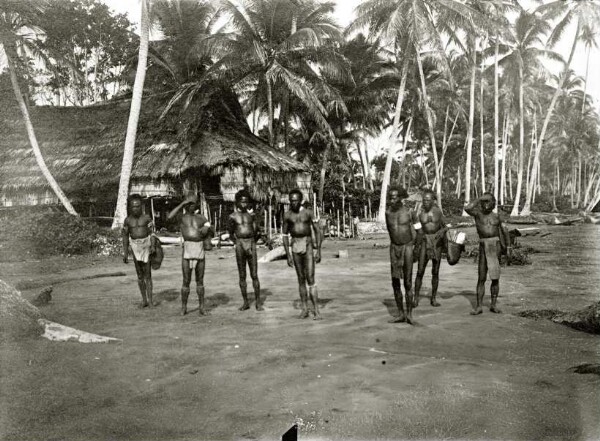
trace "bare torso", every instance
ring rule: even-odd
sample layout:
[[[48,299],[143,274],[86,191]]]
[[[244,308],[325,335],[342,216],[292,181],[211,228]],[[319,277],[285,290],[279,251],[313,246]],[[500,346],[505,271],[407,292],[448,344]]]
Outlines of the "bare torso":
[[[144,238],[148,236],[152,233],[151,228],[152,220],[149,215],[143,214],[138,217],[130,216],[127,217],[124,223],[128,231],[129,236],[133,239],[139,239]]]
[[[291,210],[286,213],[284,219],[285,226],[284,227],[284,233],[289,233],[293,237],[299,238],[302,237],[311,237],[312,231],[312,216],[310,211],[302,208],[297,214]]]
[[[437,232],[444,227],[441,210],[438,207],[434,206],[428,211],[425,211],[425,209],[421,209],[418,217],[420,222],[422,226],[423,233],[428,234],[433,234]]]
[[[411,227],[412,223],[412,218],[411,213],[406,207],[401,207],[396,211],[389,209],[386,213],[386,223],[391,242],[396,245],[404,245],[410,243],[413,239]]]
[[[475,218],[476,226],[477,231],[480,238],[486,238],[499,237],[499,228],[501,223],[498,214],[494,213],[484,214],[482,212],[478,212],[474,217]]]
[[[198,242],[202,241],[206,238],[206,234],[203,232],[201,230],[208,221],[205,217],[199,214],[191,214],[187,213],[182,216],[180,227],[184,241]]]
[[[253,215],[247,212],[234,212],[230,217],[230,222],[233,224],[235,237],[240,239],[253,238],[256,236],[255,225],[255,219]]]

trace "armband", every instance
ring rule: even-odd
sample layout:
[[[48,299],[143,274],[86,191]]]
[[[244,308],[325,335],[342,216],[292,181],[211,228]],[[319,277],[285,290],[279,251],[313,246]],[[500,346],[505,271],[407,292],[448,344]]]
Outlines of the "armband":
[[[210,222],[206,222],[203,226],[204,227],[210,227],[211,226]]]
[[[414,230],[418,230],[422,228],[422,224],[420,222],[416,222],[418,223],[413,224],[413,227],[416,229]]]

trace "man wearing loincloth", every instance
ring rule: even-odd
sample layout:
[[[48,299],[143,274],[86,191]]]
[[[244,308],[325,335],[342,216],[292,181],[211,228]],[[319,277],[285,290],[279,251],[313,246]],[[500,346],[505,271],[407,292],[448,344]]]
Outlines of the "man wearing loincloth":
[[[285,213],[283,224],[283,242],[289,267],[295,267],[297,274],[302,311],[299,318],[307,318],[309,314],[307,297],[310,297],[313,308],[314,321],[321,319],[318,307],[318,293],[315,281],[315,263],[321,262],[321,248],[322,238],[319,230],[313,221],[312,211],[301,206],[303,195],[299,189],[294,189],[289,194],[290,210]],[[316,254],[312,254],[316,247]]]
[[[128,205],[129,214],[125,220],[122,231],[123,245],[123,263],[128,264],[129,248],[131,247],[134,262],[138,280],[138,286],[142,296],[142,302],[140,307],[156,306],[153,300],[153,290],[150,255],[154,252],[154,245],[152,239],[153,222],[151,217],[147,214],[142,214],[142,198],[139,194],[134,194],[129,196]]]
[[[183,281],[181,291],[182,308],[181,312],[184,316],[187,312],[187,303],[190,291],[190,287],[192,271],[194,271],[196,283],[196,290],[199,302],[199,315],[209,315],[205,310],[204,289],[203,281],[205,269],[205,259],[204,240],[210,237],[211,229],[209,221],[200,213],[196,195],[192,195],[188,197],[168,214],[168,219],[173,218],[184,207],[184,212],[180,222],[180,227],[182,234],[183,245],[182,256],[182,265]]]
[[[246,263],[248,266],[253,286],[255,298],[255,307],[257,311],[264,311],[260,299],[260,285],[257,273],[257,263],[256,240],[260,234],[255,215],[250,213],[251,197],[247,190],[244,189],[237,192],[235,196],[236,210],[229,218],[228,229],[231,240],[235,243],[236,259],[239,276],[239,284],[243,300],[243,305],[238,309],[241,311],[250,309],[247,293],[246,272]]]
[[[485,283],[488,272],[491,280],[491,300],[490,311],[496,313],[501,313],[501,311],[497,306],[497,300],[499,293],[499,281],[500,275],[499,252],[509,249],[510,240],[506,233],[506,229],[503,228],[501,219],[499,215],[492,212],[497,202],[491,193],[484,193],[481,198],[474,200],[465,206],[465,211],[475,219],[476,227],[480,240],[479,248],[477,293],[476,306],[470,314],[477,315],[482,313],[482,303],[485,292]]]
[[[399,315],[397,319],[392,320],[391,323],[407,322],[412,325],[412,310],[413,306],[412,291],[412,279],[413,249],[416,232],[413,224],[416,220],[410,210],[402,205],[402,200],[409,196],[404,189],[392,187],[388,193],[388,208],[386,212],[386,224],[390,239],[390,259],[393,291]],[[403,279],[406,296],[406,315],[403,306],[403,299],[400,279]]]
[[[414,307],[418,306],[423,277],[429,260],[432,262],[432,291],[430,300],[430,304],[435,307],[441,306],[436,299],[439,281],[439,271],[440,267],[444,236],[447,230],[443,217],[442,211],[434,204],[435,198],[434,192],[428,189],[423,192],[422,205],[417,217],[417,223],[415,227],[417,231],[415,254],[418,259],[418,269],[415,281],[415,286]]]

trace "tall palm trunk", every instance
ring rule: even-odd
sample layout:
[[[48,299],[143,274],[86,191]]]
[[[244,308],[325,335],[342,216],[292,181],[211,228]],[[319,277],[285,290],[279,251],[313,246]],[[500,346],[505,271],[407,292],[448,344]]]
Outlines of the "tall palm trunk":
[[[323,158],[320,173],[320,179],[318,193],[318,200],[319,204],[323,205],[324,186],[326,174],[328,163],[328,159],[331,148],[331,142],[333,141],[328,141],[326,145],[325,149],[323,153]]]
[[[129,187],[134,155],[135,144],[138,124],[142,101],[143,89],[146,71],[149,40],[149,16],[147,0],[142,0],[141,7],[140,42],[138,61],[131,102],[130,112],[127,129],[123,157],[116,209],[112,227],[114,229],[121,228],[127,215],[127,200],[129,192]]]
[[[506,187],[506,164],[508,153],[507,138],[508,140],[508,111],[505,110],[503,125],[502,138],[502,170],[500,186],[500,204],[503,205],[505,204]],[[510,164],[509,166],[509,172],[510,170]]]
[[[481,58],[480,72],[481,70],[480,87],[480,142],[480,163],[481,183],[482,193],[486,193],[485,172],[485,159],[484,152],[485,154],[484,143],[484,78],[483,69],[484,71],[483,55]],[[483,41],[481,48],[483,52]]]
[[[389,185],[392,166],[397,144],[397,140],[400,122],[401,111],[404,98],[405,88],[408,70],[409,58],[405,52],[401,70],[401,81],[398,93],[390,140],[389,139],[390,145],[388,151],[381,188],[380,203],[377,221],[381,223],[385,223],[385,214],[387,203],[387,190]]]
[[[420,54],[418,50],[416,52],[416,57],[419,73],[423,95],[424,107],[425,107],[426,117],[429,133],[434,160],[435,178],[435,182],[437,201],[439,209],[443,211],[442,204],[441,182],[439,172],[439,163],[436,145],[434,126],[433,120],[431,116],[431,110],[429,106],[426,84]]]
[[[26,103],[25,102],[18,81],[14,61],[17,57],[17,53],[13,42],[1,38],[0,42],[4,46],[14,94],[23,117],[27,133],[32,150],[38,166],[49,185],[65,208],[72,215],[79,216],[75,210],[67,197],[48,169],[38,144],[37,139]]]
[[[465,203],[470,202],[471,184],[471,168],[472,152],[473,136],[474,122],[475,88],[477,64],[476,61],[476,39],[474,39],[474,44],[472,45],[473,57],[471,68],[470,96],[469,101],[469,114],[467,140],[467,149],[465,165],[465,184],[464,182],[465,190]],[[463,216],[468,216],[468,214],[463,209]]]
[[[511,212],[511,216],[519,216],[519,208],[523,176],[524,154],[524,115],[523,92],[523,68],[521,64],[519,66],[519,138],[519,156],[517,182],[513,208]]]
[[[272,94],[272,85],[268,77],[266,82],[267,86],[267,90],[268,112],[268,120],[269,142],[270,147],[274,147],[275,143],[274,131],[273,127],[274,119],[274,114]]]
[[[494,62],[494,196],[496,200],[498,200],[499,168],[498,160],[499,126],[499,83],[498,66],[499,44],[498,34],[496,33],[495,53]],[[497,208],[495,208],[496,212]]]
[[[539,136],[538,143],[535,155],[535,159],[534,163],[538,165],[540,153],[543,147],[547,129],[556,103],[562,91],[567,75],[566,75],[570,68],[579,38],[581,26],[580,20],[578,20],[575,35],[569,57],[563,71],[564,73],[561,78],[549,105],[542,127],[541,132]],[[529,215],[531,212],[531,192],[525,202],[521,215]],[[537,178],[537,168],[534,168],[532,178],[532,182],[535,183]]]
[[[406,149],[411,130],[413,119],[412,117],[409,117],[408,122],[407,128],[406,128],[402,145],[402,154],[401,177],[401,181],[403,186],[405,187],[407,166],[406,161]]]

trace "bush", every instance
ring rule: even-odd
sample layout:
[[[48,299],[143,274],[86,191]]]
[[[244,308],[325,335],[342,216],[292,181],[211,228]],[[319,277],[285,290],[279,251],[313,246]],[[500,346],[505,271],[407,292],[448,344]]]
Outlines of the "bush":
[[[41,210],[37,209],[28,211],[18,210],[3,213],[0,219],[0,241],[7,245],[6,253],[35,257],[51,255],[79,255],[94,252],[104,255],[111,255],[118,254],[120,250],[120,234],[98,226],[93,223],[67,213],[55,211],[49,209]]]

